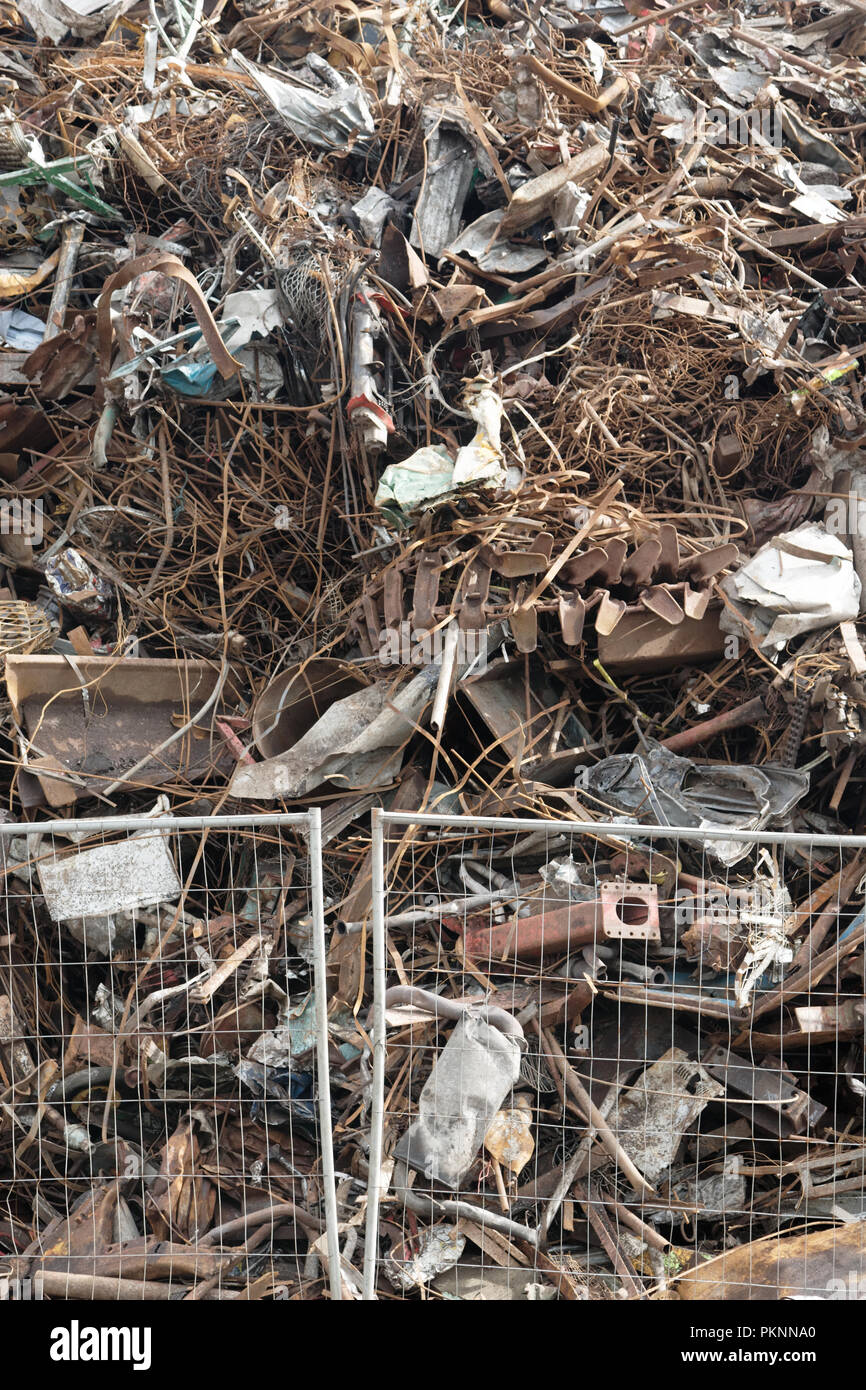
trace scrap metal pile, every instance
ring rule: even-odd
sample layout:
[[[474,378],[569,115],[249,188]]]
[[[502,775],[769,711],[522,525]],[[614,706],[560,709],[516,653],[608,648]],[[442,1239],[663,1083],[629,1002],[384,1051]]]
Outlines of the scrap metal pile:
[[[866,731],[866,6],[859,0],[691,0],[668,7],[594,0],[283,4],[244,0],[0,0],[0,662],[7,822],[323,809],[336,1152],[345,1297],[360,1292],[370,1152],[372,809],[595,821],[591,836],[394,831],[387,847],[389,976],[384,1189],[376,1242],[378,1297],[783,1297],[800,1289],[791,1271],[864,1258],[864,853],[827,842],[775,850],[736,838],[747,831],[865,834]],[[144,1278],[158,1297],[322,1297],[324,1212],[308,1028],[307,842],[247,828],[198,848],[150,836],[92,892],[45,866],[135,840],[100,828],[92,837],[4,840],[6,922],[0,930],[0,1261],[92,1278]],[[689,829],[681,841],[604,832],[620,821]],[[436,1103],[450,1089],[467,1125],[455,1136]],[[489,1078],[470,1108],[461,1087],[475,1069]]]

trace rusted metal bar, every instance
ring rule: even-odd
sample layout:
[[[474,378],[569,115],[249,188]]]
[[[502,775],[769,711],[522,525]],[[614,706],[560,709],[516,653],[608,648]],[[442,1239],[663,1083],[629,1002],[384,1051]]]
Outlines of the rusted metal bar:
[[[766,710],[762,696],[754,698],[735,708],[678,733],[662,741],[662,746],[673,752],[680,753],[686,752],[698,745],[707,742],[725,732],[759,722],[766,716]]]

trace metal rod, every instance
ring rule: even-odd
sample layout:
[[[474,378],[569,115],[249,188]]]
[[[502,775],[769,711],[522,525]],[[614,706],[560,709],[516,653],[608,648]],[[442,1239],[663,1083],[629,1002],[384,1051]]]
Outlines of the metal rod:
[[[581,834],[603,839],[626,837],[630,839],[652,838],[687,839],[697,841],[736,840],[742,843],[832,848],[847,847],[866,847],[866,835],[811,834],[799,832],[752,831],[731,827],[720,829],[700,829],[691,827],[646,825],[635,822],[580,821],[482,816],[462,817],[431,813],[400,811],[380,811],[383,825],[411,825],[442,829],[463,827],[472,830],[524,831]]]
[[[501,1213],[475,1207],[472,1203],[456,1199],[445,1199],[436,1204],[443,1214],[458,1217],[467,1217],[482,1226],[487,1226],[511,1236],[524,1240],[534,1247],[538,1246],[538,1233],[533,1229],[520,1223]]]
[[[661,746],[672,752],[679,752],[690,749],[714,737],[723,732],[756,723],[766,717],[766,708],[762,697],[756,697],[723,713],[662,740]]]
[[[378,1233],[384,1124],[384,1096],[386,1045],[385,997],[387,978],[385,926],[384,837],[384,818],[381,808],[372,808],[371,817],[373,976],[373,1062],[371,1118],[363,1297],[366,1301],[376,1301]]]
[[[41,1290],[37,1297],[44,1293],[50,1297],[59,1299],[111,1301],[168,1301],[176,1294],[177,1286],[170,1281],[163,1282],[149,1281],[145,1279],[128,1279],[86,1274],[76,1274],[63,1271],[40,1271],[34,1278],[34,1287]],[[41,1280],[41,1287],[36,1281]]]
[[[512,888],[506,889],[497,889],[468,896],[462,899],[453,899],[427,908],[411,909],[405,912],[387,916],[388,927],[421,924],[435,920],[447,915],[459,916],[469,910],[483,907],[495,903],[520,900],[519,889]],[[363,922],[340,923],[339,931],[344,934],[356,934],[364,928]]]
[[[308,834],[313,930],[315,1014],[316,1018],[319,1115],[326,1217],[330,1291],[332,1301],[342,1301],[341,1259],[339,1241],[339,1219],[337,1211],[330,1088],[329,1040],[327,1000],[327,970],[325,936],[323,882],[321,807],[310,808]]]
[[[0,838],[27,835],[66,834],[71,831],[80,832],[84,828],[95,833],[122,830],[154,829],[193,830],[208,828],[252,828],[283,825],[306,829],[309,823],[309,812],[293,813],[280,813],[195,816],[173,816],[119,815],[114,817],[78,818],[40,822],[10,823],[0,825]]]

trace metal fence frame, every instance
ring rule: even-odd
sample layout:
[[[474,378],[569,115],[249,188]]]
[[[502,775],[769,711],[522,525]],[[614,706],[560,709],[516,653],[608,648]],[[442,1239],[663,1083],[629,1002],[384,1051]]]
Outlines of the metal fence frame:
[[[387,1043],[385,1012],[385,997],[387,982],[385,843],[388,826],[466,831],[537,832],[629,839],[661,838],[671,841],[735,841],[755,845],[865,849],[866,836],[735,830],[697,829],[617,821],[603,822],[556,818],[475,816],[372,809],[372,899],[373,983],[372,1024],[373,1057],[370,1142],[363,1299],[376,1302],[377,1248],[384,1132],[384,1090]]]
[[[321,1143],[330,1293],[331,1300],[342,1300],[342,1291],[329,1075],[329,1056],[321,810],[316,806],[305,812],[206,816],[171,816],[121,815],[108,817],[80,818],[0,825],[0,843],[15,836],[39,834],[62,834],[85,831],[91,833],[142,830],[202,831],[210,829],[221,831],[237,828],[291,828],[305,835],[309,851],[309,885],[314,947],[313,976],[315,1002],[319,1132]]]

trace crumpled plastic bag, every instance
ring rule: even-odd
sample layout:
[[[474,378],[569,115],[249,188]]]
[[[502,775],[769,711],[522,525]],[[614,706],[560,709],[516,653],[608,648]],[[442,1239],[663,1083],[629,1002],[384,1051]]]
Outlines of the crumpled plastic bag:
[[[380,508],[396,507],[410,512],[426,501],[443,496],[453,489],[454,462],[444,445],[424,446],[403,462],[388,464],[380,478],[374,500],[376,506]]]
[[[395,1154],[430,1179],[456,1191],[481,1149],[484,1139],[507,1094],[519,1078],[522,1051],[520,1041],[469,1012],[458,1020],[418,1099],[418,1117],[396,1146]]]
[[[457,487],[481,482],[490,487],[502,486],[506,478],[501,449],[501,424],[503,405],[501,396],[483,376],[468,384],[465,394],[466,407],[478,427],[472,441],[459,450],[454,466],[453,485]]]
[[[46,325],[42,320],[18,308],[0,311],[0,345],[17,351],[32,352],[43,342]]]

